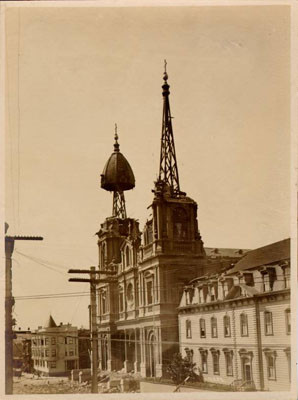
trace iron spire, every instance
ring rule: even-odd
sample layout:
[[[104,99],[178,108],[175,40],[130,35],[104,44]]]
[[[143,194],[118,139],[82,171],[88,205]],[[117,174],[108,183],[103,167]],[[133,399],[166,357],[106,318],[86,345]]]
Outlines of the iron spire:
[[[169,97],[170,92],[169,89],[170,87],[167,82],[168,78],[167,69],[166,70],[167,64],[166,60],[164,60],[164,77],[163,75],[164,84],[162,85],[163,105],[162,130],[161,144],[160,161],[159,176],[158,181],[163,183],[169,186],[171,191],[171,195],[175,197],[180,195],[180,190],[178,170],[177,162],[176,157],[172,124],[172,119],[170,110]]]

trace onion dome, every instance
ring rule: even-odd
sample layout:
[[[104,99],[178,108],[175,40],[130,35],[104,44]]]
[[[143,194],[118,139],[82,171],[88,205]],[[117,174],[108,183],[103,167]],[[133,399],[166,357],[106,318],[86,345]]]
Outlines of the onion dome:
[[[115,136],[114,151],[111,155],[107,162],[101,175],[101,187],[108,191],[124,191],[132,189],[135,187],[135,178],[131,167],[127,160],[120,151],[119,148],[118,138],[117,131],[117,125],[115,125]]]

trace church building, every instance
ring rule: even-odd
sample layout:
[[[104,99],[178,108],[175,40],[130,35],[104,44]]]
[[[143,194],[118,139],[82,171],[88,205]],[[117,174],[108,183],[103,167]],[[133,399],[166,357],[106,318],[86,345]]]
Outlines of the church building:
[[[144,377],[163,377],[174,353],[179,352],[178,308],[185,285],[192,279],[202,276],[207,269],[216,271],[241,258],[245,251],[232,249],[204,249],[203,242],[198,228],[197,213],[197,203],[180,190],[180,185],[170,109],[168,76],[165,70],[162,87],[163,107],[162,130],[159,171],[159,176],[154,185],[150,219],[148,219],[141,233],[138,221],[127,216],[124,191],[132,189],[135,185],[134,173],[120,149],[116,126],[114,150],[107,162],[101,176],[101,188],[113,192],[112,216],[105,219],[97,233],[98,239],[100,283],[98,285],[98,311],[99,365],[102,370],[119,370],[139,372]]]

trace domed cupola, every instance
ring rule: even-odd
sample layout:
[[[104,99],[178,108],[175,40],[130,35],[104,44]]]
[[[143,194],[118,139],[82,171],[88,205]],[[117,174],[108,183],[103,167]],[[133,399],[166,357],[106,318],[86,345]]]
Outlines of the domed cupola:
[[[101,188],[102,188],[108,191],[113,192],[113,216],[122,218],[126,218],[126,212],[124,195],[124,191],[133,189],[135,186],[135,178],[131,167],[129,163],[122,153],[120,152],[119,147],[117,130],[117,126],[115,123],[115,136],[114,151],[111,155],[106,163],[102,174],[101,175]]]
[[[101,187],[108,191],[124,191],[132,189],[135,187],[135,178],[131,167],[129,163],[122,153],[120,152],[119,147],[117,129],[116,125],[115,140],[114,147],[114,151],[109,158],[107,162],[101,175]]]

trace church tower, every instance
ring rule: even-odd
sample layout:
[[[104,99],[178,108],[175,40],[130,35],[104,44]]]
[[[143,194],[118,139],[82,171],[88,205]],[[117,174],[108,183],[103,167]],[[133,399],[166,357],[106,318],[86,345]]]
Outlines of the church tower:
[[[144,341],[149,345],[143,350],[148,352],[141,366],[141,373],[146,376],[160,376],[165,374],[166,366],[173,353],[178,352],[178,328],[177,309],[182,293],[184,284],[202,273],[205,259],[205,253],[197,222],[197,205],[195,201],[188,197],[180,190],[180,186],[171,115],[170,109],[168,75],[165,69],[163,78],[164,82],[162,86],[163,106],[162,132],[159,171],[159,175],[153,191],[154,197],[151,205],[152,217],[146,222],[143,234],[143,241],[140,251],[139,276],[140,282],[140,309],[139,316],[147,320],[141,332]]]
[[[101,188],[113,193],[112,215],[106,218],[97,234],[98,238],[100,282],[97,289],[98,293],[98,322],[99,344],[99,358],[100,368],[104,370],[115,370],[122,369],[126,360],[123,333],[117,329],[117,323],[124,318],[125,310],[125,299],[124,295],[126,288],[123,284],[124,280],[128,281],[126,270],[123,274],[123,265],[127,266],[130,280],[136,280],[136,268],[132,268],[136,263],[138,250],[140,243],[139,223],[134,219],[127,217],[124,191],[134,189],[135,179],[131,166],[120,150],[118,139],[117,128],[115,124],[115,136],[114,151],[108,159],[101,175]],[[131,295],[134,299],[136,296],[133,292]]]

